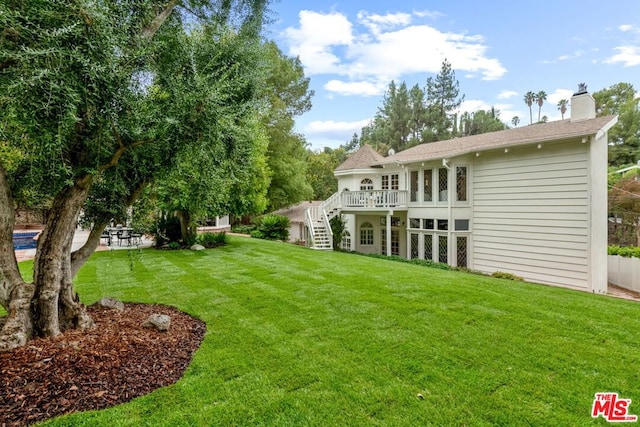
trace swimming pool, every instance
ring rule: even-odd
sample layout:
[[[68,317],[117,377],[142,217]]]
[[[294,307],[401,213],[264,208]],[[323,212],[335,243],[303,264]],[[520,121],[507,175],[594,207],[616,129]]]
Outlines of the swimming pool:
[[[20,233],[13,233],[13,242],[14,250],[31,249],[36,249],[37,240],[34,240],[34,237],[40,233],[38,232],[24,232]]]

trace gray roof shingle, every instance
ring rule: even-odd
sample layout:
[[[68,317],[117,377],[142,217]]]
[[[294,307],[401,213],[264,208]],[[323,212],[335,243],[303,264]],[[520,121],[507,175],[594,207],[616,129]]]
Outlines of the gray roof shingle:
[[[369,145],[365,144],[356,152],[352,154],[349,158],[335,169],[336,171],[358,169],[364,169],[372,167],[373,163],[384,160],[386,158],[379,154]]]
[[[488,133],[423,144],[413,147],[369,164],[369,166],[378,166],[397,163],[403,164],[420,161],[424,161],[458,156],[470,153],[536,143],[541,143],[585,136],[595,135],[602,129],[608,130],[616,121],[616,116],[604,116],[573,122],[569,119],[537,124]]]

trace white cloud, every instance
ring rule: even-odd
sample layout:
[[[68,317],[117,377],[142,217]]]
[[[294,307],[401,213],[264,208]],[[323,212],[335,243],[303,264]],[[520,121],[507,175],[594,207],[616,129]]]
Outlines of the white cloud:
[[[328,139],[338,139],[346,143],[345,135],[351,136],[354,132],[359,134],[363,127],[367,125],[371,122],[371,119],[364,119],[362,120],[352,121],[348,122],[344,121],[335,121],[331,120],[327,121],[313,121],[307,124],[304,129],[304,133],[308,136],[318,137]]]
[[[356,90],[344,90],[351,85],[356,88],[364,82],[375,82],[369,85],[378,86],[378,82],[385,82],[385,87],[390,80],[399,79],[404,75],[416,73],[439,73],[443,59],[448,59],[455,71],[489,80],[500,79],[507,71],[498,59],[488,57],[488,49],[483,36],[461,33],[443,32],[432,26],[411,24],[413,18],[420,15],[414,11],[413,15],[403,13],[382,15],[359,12],[357,22],[353,23],[343,14],[336,12],[322,13],[306,10],[299,13],[299,28],[288,28],[283,34],[289,46],[289,53],[299,56],[307,75],[332,74],[345,77],[345,82],[327,84],[327,90],[337,89],[337,94],[361,94]]]
[[[634,27],[632,25],[624,24],[618,27],[619,30],[623,32],[633,31],[634,29]]]
[[[343,14],[337,13],[322,14],[307,10],[303,10],[299,12],[300,28],[287,28],[284,33],[285,36],[290,43],[290,53],[301,58],[308,74],[319,74],[340,72],[341,59],[332,51],[332,47],[350,45],[353,41],[352,25]],[[327,31],[328,27],[332,31]]]
[[[613,49],[618,52],[618,53],[605,60],[604,59],[604,63],[611,64],[622,63],[624,67],[628,67],[640,65],[640,46],[620,46]]]
[[[360,11],[357,16],[360,23],[369,29],[374,34],[379,34],[384,30],[389,30],[394,28],[406,26],[411,23],[412,16],[407,13],[399,13],[383,15],[375,14],[370,14],[364,11]]]
[[[446,16],[443,13],[435,11],[423,10],[421,11],[415,11],[413,12],[415,16],[423,18],[433,18],[433,19]]]
[[[345,96],[359,95],[362,96],[377,96],[383,94],[388,87],[388,83],[380,81],[376,82],[358,81],[360,82],[347,82],[339,80],[331,80],[325,84],[324,87],[328,92],[334,93]]]
[[[556,108],[557,104],[560,100],[565,99],[570,100],[574,92],[574,91],[567,89],[557,89],[552,93],[547,94],[547,101],[545,101],[545,105],[546,103],[552,104]]]
[[[518,96],[518,92],[514,91],[506,90],[504,90],[497,95],[497,99],[507,99],[511,98],[515,96]]]

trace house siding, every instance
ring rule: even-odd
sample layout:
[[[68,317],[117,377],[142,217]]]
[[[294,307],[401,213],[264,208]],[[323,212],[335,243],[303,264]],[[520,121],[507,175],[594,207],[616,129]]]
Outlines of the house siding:
[[[529,281],[554,284],[583,289],[589,289],[589,231],[590,223],[589,200],[589,161],[588,144],[572,141],[560,143],[546,144],[540,148],[535,147],[515,149],[507,153],[486,154],[477,158],[474,165],[473,204],[473,237],[471,242],[473,255],[473,268],[485,272],[505,271],[518,275]]]

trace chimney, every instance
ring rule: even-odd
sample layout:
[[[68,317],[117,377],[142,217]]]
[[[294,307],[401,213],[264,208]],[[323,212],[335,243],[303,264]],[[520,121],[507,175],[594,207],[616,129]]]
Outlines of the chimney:
[[[585,83],[580,83],[578,87],[578,91],[574,93],[571,99],[571,111],[570,120],[571,122],[589,119],[596,117],[595,99],[587,92],[587,87]]]

